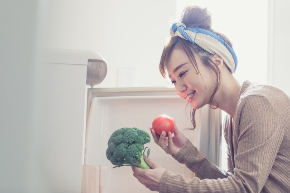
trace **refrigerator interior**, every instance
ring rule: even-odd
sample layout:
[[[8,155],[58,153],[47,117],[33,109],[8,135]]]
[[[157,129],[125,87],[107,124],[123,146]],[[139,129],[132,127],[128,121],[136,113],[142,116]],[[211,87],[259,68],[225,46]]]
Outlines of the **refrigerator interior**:
[[[174,118],[178,128],[184,132],[192,142],[196,146],[196,129],[193,130],[190,118],[191,106],[184,100],[178,97],[173,88],[126,88],[106,89],[94,88],[88,90],[87,128],[85,164],[92,166],[95,170],[93,175],[96,175],[95,181],[97,192],[101,193],[124,193],[133,192],[144,193],[151,192],[136,180],[133,176],[131,167],[126,167],[114,168],[110,161],[106,157],[107,142],[112,133],[116,130],[122,127],[136,127],[145,131],[151,135],[149,129],[154,118],[161,114],[166,114]],[[180,164],[169,155],[164,152],[152,139],[150,143],[144,145],[151,148],[150,156],[153,160],[169,170],[192,178],[194,174],[189,170],[184,165]],[[198,117],[199,111],[196,111],[196,117]]]

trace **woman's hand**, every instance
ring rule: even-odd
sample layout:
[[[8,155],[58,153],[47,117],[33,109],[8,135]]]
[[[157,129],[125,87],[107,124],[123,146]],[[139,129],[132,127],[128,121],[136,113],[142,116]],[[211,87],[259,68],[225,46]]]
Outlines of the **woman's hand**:
[[[174,155],[178,152],[179,152],[182,147],[186,141],[187,138],[184,135],[184,134],[177,129],[174,130],[174,135],[173,137],[171,132],[168,133],[168,137],[166,137],[166,135],[164,131],[162,132],[160,136],[159,137],[151,127],[150,129],[155,143],[161,147],[167,154]]]
[[[185,135],[179,130],[178,130],[174,120],[174,137],[171,132],[168,132],[168,137],[166,137],[166,135],[164,131],[162,132],[160,136],[159,135],[155,133],[154,129],[150,128],[151,132],[153,138],[155,143],[161,147],[167,154],[174,155],[180,150],[185,143],[187,139]]]
[[[137,178],[139,182],[152,191],[159,191],[160,187],[160,181],[162,177],[162,176],[166,170],[166,169],[159,165],[153,162],[151,159],[144,156],[144,158],[145,162],[153,169],[142,169],[135,166],[132,166],[133,174],[134,177]]]

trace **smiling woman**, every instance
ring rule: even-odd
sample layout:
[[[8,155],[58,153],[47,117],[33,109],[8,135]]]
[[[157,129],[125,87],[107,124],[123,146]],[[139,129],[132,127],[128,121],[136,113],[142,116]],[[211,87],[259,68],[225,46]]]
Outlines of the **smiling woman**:
[[[240,83],[233,75],[237,66],[236,56],[231,44],[225,36],[213,30],[211,24],[211,16],[207,9],[196,6],[189,6],[184,9],[180,22],[172,24],[170,40],[164,47],[159,66],[161,74],[170,78],[179,96],[189,102],[193,108],[193,112],[207,105],[220,109],[227,113],[225,128],[225,136],[228,148],[228,170],[223,170],[210,160],[198,149],[190,141],[176,126],[173,135],[169,132],[168,138],[163,132],[158,139],[156,133],[151,132],[155,143],[179,162],[185,165],[197,175],[193,178],[188,178],[163,168],[152,160],[148,158],[144,159],[152,169],[145,171],[139,168],[133,167],[133,175],[144,185],[151,190],[163,193],[186,192],[289,192],[290,155],[288,150],[290,146],[290,121],[288,115],[290,111],[290,99],[283,91],[271,85],[254,83],[247,80]],[[198,129],[207,130],[208,125],[203,125]],[[208,119],[208,116],[201,119]]]

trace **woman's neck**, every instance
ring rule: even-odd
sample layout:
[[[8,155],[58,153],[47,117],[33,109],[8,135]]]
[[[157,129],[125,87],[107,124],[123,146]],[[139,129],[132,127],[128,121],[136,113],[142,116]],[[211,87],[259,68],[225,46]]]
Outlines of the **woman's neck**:
[[[221,77],[221,80],[219,89],[214,98],[214,102],[215,100],[218,104],[218,108],[226,112],[232,117],[234,117],[237,105],[240,95],[240,90],[241,86],[237,80],[230,74],[229,76],[225,76]]]

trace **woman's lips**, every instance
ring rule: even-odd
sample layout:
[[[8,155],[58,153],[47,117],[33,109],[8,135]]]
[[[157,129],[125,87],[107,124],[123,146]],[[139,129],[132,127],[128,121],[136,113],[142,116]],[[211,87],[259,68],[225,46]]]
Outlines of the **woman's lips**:
[[[192,92],[192,93],[185,95],[184,99],[187,100],[188,103],[191,103],[193,96],[195,93],[195,91]]]

